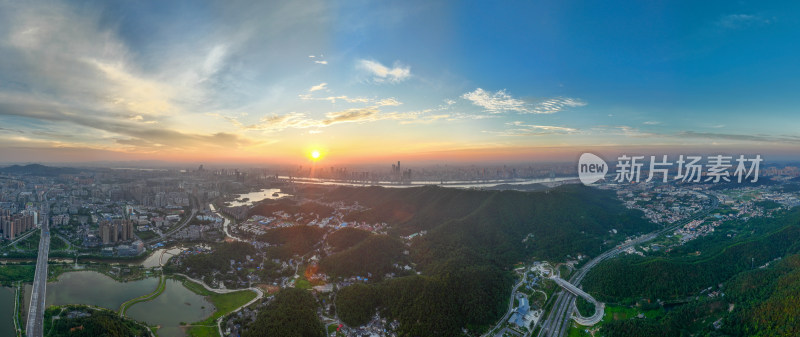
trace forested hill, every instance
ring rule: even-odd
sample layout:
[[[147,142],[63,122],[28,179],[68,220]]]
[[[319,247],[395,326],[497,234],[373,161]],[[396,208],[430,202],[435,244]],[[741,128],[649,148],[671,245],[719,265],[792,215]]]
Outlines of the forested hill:
[[[461,246],[478,247],[494,254],[508,254],[507,258],[512,260],[527,257],[536,257],[546,259],[562,259],[567,255],[580,253],[595,255],[601,251],[603,240],[609,237],[609,230],[617,229],[621,237],[632,234],[650,232],[657,226],[642,218],[641,212],[626,209],[611,191],[600,190],[573,183],[546,191],[528,192],[467,190],[428,186],[417,188],[389,188],[375,187],[363,188],[341,187],[327,194],[328,199],[354,201],[369,208],[362,212],[350,214],[346,220],[374,222],[382,221],[393,225],[394,232],[401,235],[408,235],[423,230],[429,231],[420,241],[430,245],[432,249],[458,250]],[[531,233],[531,239],[522,242]]]
[[[615,239],[622,239],[627,234],[642,233],[654,230],[656,225],[643,219],[640,212],[626,209],[612,192],[578,185],[567,185],[547,191],[531,192],[466,190],[431,187],[399,189],[373,188],[339,188],[325,196],[332,200],[356,201],[370,209],[351,216],[351,220],[380,221],[391,223],[395,233],[405,235],[422,230],[428,231],[412,241],[411,258],[423,275],[391,279],[370,285],[343,289],[337,296],[337,313],[344,322],[353,326],[364,324],[377,309],[384,316],[399,320],[402,334],[412,336],[459,336],[463,327],[476,334],[494,323],[505,312],[513,281],[510,271],[515,263],[535,259],[549,259],[557,261],[579,254],[595,255],[614,244],[603,245],[604,241],[612,238],[611,229],[618,229]]]

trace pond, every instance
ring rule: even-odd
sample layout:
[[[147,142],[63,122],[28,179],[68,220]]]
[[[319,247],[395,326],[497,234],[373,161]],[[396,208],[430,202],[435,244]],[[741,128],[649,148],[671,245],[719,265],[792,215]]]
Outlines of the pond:
[[[158,278],[149,278],[141,280],[126,282],[118,282],[110,277],[97,272],[89,271],[79,271],[77,272],[68,272],[61,275],[56,282],[47,284],[46,301],[47,306],[53,305],[76,304],[82,304],[93,305],[115,310],[125,301],[151,292],[157,287]]]
[[[46,293],[46,306],[55,305],[78,304],[92,305],[107,308],[113,310],[118,310],[121,304],[130,299],[152,292],[157,287],[158,278],[149,278],[141,280],[126,282],[118,282],[106,275],[92,271],[76,271],[61,274],[56,282],[48,282]],[[29,303],[31,287],[28,283],[25,287],[25,304]]]
[[[127,316],[140,321],[144,321],[152,325],[159,325],[160,327],[157,332],[159,337],[180,337],[185,335],[180,322],[191,323],[202,320],[210,316],[215,310],[214,306],[204,296],[198,295],[184,287],[180,281],[169,279],[166,284],[166,290],[158,297],[150,301],[135,304],[127,310]]]
[[[8,287],[0,287],[0,336],[14,336],[15,332],[13,320],[15,304],[15,289]]]

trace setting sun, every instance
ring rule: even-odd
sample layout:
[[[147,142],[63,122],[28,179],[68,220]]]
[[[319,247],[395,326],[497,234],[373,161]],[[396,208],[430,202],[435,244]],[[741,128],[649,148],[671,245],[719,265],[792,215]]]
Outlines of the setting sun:
[[[313,150],[310,155],[312,159],[316,160],[320,158],[320,152],[317,150]]]

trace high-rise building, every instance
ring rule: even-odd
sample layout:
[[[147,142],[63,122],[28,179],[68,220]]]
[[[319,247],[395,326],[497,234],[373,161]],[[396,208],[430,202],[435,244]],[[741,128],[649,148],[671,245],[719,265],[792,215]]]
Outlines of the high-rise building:
[[[107,244],[111,243],[111,238],[110,233],[111,227],[109,223],[103,223],[100,225],[100,229],[102,241],[103,244]]]
[[[116,219],[112,220],[106,220],[101,223],[99,228],[103,244],[107,244],[126,241],[134,240],[133,231],[133,223],[131,220],[123,219]]]

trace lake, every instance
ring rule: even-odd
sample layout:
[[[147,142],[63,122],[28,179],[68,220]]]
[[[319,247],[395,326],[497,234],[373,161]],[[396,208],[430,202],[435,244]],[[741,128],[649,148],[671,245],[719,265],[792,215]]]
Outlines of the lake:
[[[213,304],[206,300],[204,296],[198,295],[184,287],[180,281],[169,279],[166,284],[166,289],[160,296],[153,300],[135,304],[127,310],[127,316],[140,321],[144,321],[152,325],[160,325],[161,327],[157,332],[160,337],[179,337],[186,336],[179,322],[184,322],[188,324],[205,319],[211,315],[215,310]]]
[[[284,197],[291,196],[290,194],[282,193],[280,189],[276,189],[263,189],[259,191],[252,192],[245,194],[237,195],[235,200],[228,202],[228,205],[233,207],[240,206],[251,206],[256,203],[263,200],[268,199],[276,199]],[[276,192],[278,196],[273,196]],[[243,201],[246,197],[247,201]]]
[[[0,336],[14,336],[15,332],[13,320],[15,304],[15,289],[8,287],[0,287]]]
[[[59,276],[58,281],[48,283],[46,293],[46,302],[47,306],[53,305],[78,304],[94,305],[114,310],[118,310],[122,303],[128,300],[154,291],[158,282],[158,278],[149,278],[141,280],[128,282],[118,282],[106,275],[92,271],[79,271],[75,272],[67,272]]]

